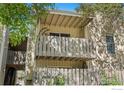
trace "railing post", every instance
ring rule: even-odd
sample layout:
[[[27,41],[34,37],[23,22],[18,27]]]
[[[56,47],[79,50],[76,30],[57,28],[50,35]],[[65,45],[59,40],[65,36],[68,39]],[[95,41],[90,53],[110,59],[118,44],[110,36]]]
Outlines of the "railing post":
[[[0,49],[0,85],[2,85],[4,83],[4,79],[6,66],[6,62],[8,49],[8,41],[9,43],[8,36],[8,28],[7,30],[6,26],[2,26],[2,30],[1,28],[2,32],[1,30],[2,34],[2,39]]]
[[[92,40],[80,38],[70,38],[66,37],[50,36],[45,36],[41,35],[40,38],[39,42],[38,42],[39,44],[37,48],[39,48],[39,51],[36,52],[38,52],[38,56],[47,56],[51,57],[49,56],[54,57],[54,56],[57,57],[68,57],[83,58],[90,58],[94,57],[94,52],[95,50],[94,45],[92,41]]]

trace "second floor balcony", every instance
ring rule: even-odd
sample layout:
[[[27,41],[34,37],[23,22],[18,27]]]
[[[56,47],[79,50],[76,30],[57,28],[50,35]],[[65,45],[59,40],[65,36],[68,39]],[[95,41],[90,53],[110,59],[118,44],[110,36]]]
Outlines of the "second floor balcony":
[[[89,60],[95,58],[94,53],[95,55],[95,48],[93,43],[92,40],[87,39],[83,38],[77,38],[67,37],[51,36],[44,36],[46,35],[42,36],[44,35],[40,36],[37,42],[36,47],[36,56],[40,57],[44,58],[42,57],[47,58],[47,57],[49,58],[51,57],[55,59],[55,58],[59,59],[58,58],[66,60],[71,59],[71,60],[74,59],[85,60]]]
[[[18,70],[26,69],[25,68],[25,64],[26,56],[26,52],[24,51],[16,51],[8,50],[7,61],[6,63],[8,67],[11,66],[9,67],[13,67],[17,69]]]

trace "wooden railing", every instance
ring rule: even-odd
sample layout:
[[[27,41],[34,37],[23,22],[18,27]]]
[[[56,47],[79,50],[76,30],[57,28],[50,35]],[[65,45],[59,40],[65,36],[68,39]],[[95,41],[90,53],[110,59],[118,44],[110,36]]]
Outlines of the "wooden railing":
[[[35,70],[34,81],[34,85],[55,85],[54,81],[57,76],[65,77],[64,78],[64,80],[65,84],[63,85],[124,85],[124,71],[123,69],[117,70],[113,70],[106,68],[107,69],[102,69],[95,71],[94,68],[83,69],[75,68],[68,69],[66,68],[49,68],[45,67],[43,68],[37,68],[36,72]],[[104,73],[100,73],[102,72],[104,71]]]
[[[36,56],[42,56],[57,57],[66,57],[81,58],[94,58],[95,56],[94,57],[95,50],[93,42],[91,40],[82,38],[76,38],[66,37],[50,36],[40,36],[40,37],[37,42],[36,47]]]
[[[24,51],[15,51],[9,50],[8,53],[7,60],[7,64],[12,64],[21,65],[25,64],[26,52]]]

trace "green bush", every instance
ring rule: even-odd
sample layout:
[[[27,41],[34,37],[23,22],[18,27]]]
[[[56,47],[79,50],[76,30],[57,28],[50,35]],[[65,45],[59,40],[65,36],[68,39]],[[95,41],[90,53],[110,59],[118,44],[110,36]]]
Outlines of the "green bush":
[[[101,79],[101,85],[121,85],[121,82],[118,81],[116,76],[114,75],[109,79],[105,73],[106,72],[102,72]]]
[[[56,76],[54,79],[54,84],[57,85],[65,85],[65,81],[64,76]]]

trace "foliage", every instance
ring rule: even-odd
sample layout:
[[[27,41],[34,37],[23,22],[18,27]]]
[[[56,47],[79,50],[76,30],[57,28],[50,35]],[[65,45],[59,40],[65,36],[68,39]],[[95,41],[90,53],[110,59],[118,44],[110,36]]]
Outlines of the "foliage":
[[[64,85],[65,83],[65,81],[64,76],[56,76],[54,79],[54,84],[57,85]]]
[[[115,75],[114,75],[109,79],[105,73],[106,72],[102,72],[101,79],[101,85],[121,85],[121,84],[117,79]]]
[[[95,16],[93,15],[97,12],[98,14],[98,12],[103,14],[104,15],[109,17],[114,16],[120,16],[118,15],[122,14],[123,10],[123,5],[118,3],[116,4],[117,3],[113,4],[115,3],[110,4],[112,3],[106,4],[102,3],[100,4],[80,4],[80,6],[76,9],[78,12],[82,12],[80,13],[84,15],[82,16]]]
[[[25,40],[26,37],[29,33],[31,29],[31,26],[36,26],[37,24],[37,20],[40,19],[41,16],[45,16],[47,14],[47,10],[50,9],[52,9],[54,6],[54,4],[45,3],[39,4],[36,3],[32,4],[27,4],[23,3],[17,4],[11,4],[7,3],[9,4],[0,4],[0,21],[2,24],[7,26],[7,27],[10,32],[9,36],[10,42],[11,44],[15,46],[21,43],[21,41]]]

